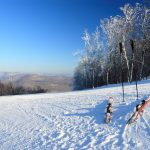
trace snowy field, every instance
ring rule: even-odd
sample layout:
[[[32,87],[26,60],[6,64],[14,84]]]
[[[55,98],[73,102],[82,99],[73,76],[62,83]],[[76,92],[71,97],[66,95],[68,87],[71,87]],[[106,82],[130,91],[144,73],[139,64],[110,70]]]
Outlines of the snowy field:
[[[150,103],[146,108],[143,116],[138,119],[137,123],[125,128],[126,122],[134,108],[134,106],[144,98],[150,97],[150,81],[139,83],[139,100],[136,102],[136,96],[135,85],[125,85],[125,103],[122,102],[122,90],[121,86],[116,85],[106,86],[98,89],[56,94],[41,94],[37,95],[15,96],[0,97],[0,150],[29,150],[34,149],[61,150],[80,150],[78,149],[87,150],[87,149],[96,150],[150,150]],[[109,96],[113,96],[114,100],[113,108],[114,108],[112,124],[104,124],[104,112],[107,102]]]

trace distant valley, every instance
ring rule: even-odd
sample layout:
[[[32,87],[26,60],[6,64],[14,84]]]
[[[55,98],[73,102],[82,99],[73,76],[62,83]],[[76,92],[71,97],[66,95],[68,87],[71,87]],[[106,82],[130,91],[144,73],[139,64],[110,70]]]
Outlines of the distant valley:
[[[49,93],[50,92],[61,92],[72,91],[72,78],[71,76],[59,75],[40,74],[34,74],[18,73],[14,73],[0,72],[0,78],[1,82],[6,83],[11,81],[14,85],[15,86],[22,86],[27,87],[34,88],[38,86],[39,86],[44,89],[47,89]]]

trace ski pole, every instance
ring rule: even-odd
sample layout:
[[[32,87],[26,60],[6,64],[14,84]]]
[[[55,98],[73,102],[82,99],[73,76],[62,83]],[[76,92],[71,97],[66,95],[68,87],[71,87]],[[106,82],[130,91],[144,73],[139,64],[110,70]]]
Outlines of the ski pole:
[[[134,64],[134,71],[135,79],[136,87],[137,99],[138,101],[138,91],[137,78],[137,74],[136,69]],[[130,40],[130,42],[132,50],[133,56],[135,52],[134,48],[134,44],[133,40]],[[133,60],[133,61],[135,65],[135,60]]]
[[[124,101],[124,88],[123,77],[123,73],[122,60],[122,51],[123,53],[122,47],[122,43],[119,43],[120,50],[121,58],[121,74],[122,86],[123,98],[123,103]]]

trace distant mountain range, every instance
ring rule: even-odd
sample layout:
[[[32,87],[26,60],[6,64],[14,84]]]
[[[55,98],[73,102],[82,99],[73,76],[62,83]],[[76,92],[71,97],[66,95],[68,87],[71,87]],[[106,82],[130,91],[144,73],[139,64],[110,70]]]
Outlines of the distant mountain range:
[[[49,93],[50,92],[59,92],[72,91],[72,77],[68,75],[59,75],[41,74],[36,74],[20,73],[2,72],[0,72],[0,78],[1,82],[6,83],[11,81],[15,86],[21,86],[33,88],[39,86],[42,88],[47,89]]]

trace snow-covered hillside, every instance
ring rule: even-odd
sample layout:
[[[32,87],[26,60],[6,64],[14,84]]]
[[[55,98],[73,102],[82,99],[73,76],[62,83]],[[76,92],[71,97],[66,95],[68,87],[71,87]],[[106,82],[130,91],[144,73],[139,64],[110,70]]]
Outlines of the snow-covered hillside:
[[[23,149],[49,149],[47,150],[73,149],[77,150],[82,149],[88,150],[86,149],[114,150],[112,149],[119,150],[136,150],[150,150],[150,114],[149,116],[150,108],[150,103],[146,108],[143,116],[138,119],[137,123],[129,127],[125,128],[126,122],[134,108],[134,106],[142,100],[150,95],[150,82],[141,82],[139,85],[139,99],[141,100],[136,101],[136,96],[135,85],[125,85],[125,103],[122,102],[122,95],[121,86],[110,86],[92,90],[88,90],[77,92],[72,92],[56,94],[48,94],[32,95],[20,96],[0,97],[0,150]],[[113,109],[114,107],[113,120],[111,124],[104,124],[104,111],[109,96],[113,96],[114,100]]]

